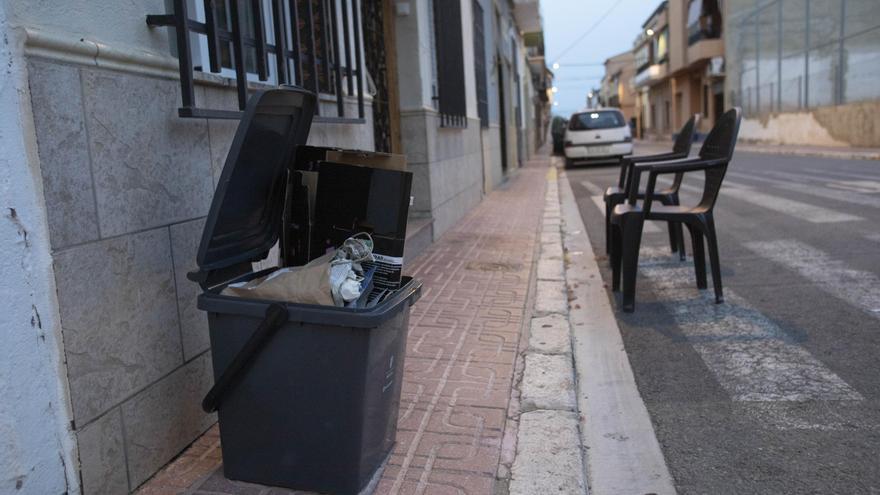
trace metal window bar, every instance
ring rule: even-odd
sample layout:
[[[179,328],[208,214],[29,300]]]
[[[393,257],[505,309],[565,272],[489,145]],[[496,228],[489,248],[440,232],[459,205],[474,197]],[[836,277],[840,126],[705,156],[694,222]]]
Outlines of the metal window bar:
[[[477,108],[481,126],[485,128],[489,127],[488,111],[488,99],[487,76],[485,45],[485,29],[483,9],[477,0],[473,0],[472,4],[474,28],[474,43],[476,82]]]
[[[463,56],[462,24],[461,7],[460,2],[454,1],[447,2],[434,0],[434,30],[436,39],[438,94],[438,99],[441,127],[467,127],[466,111],[466,100]]]
[[[288,0],[286,10],[284,0],[271,0],[272,20],[275,44],[268,43],[265,23],[266,13],[261,0],[230,0],[228,15],[232,30],[220,25],[217,13],[218,3],[225,0],[195,0],[204,2],[205,23],[190,19],[187,0],[173,0],[173,14],[146,15],[146,24],[151,27],[167,26],[174,29],[178,54],[181,90],[181,105],[178,110],[178,116],[185,118],[239,119],[246,104],[248,92],[248,74],[245,62],[246,50],[252,50],[255,55],[256,76],[261,82],[270,79],[268,57],[274,57],[277,85],[301,85],[317,93],[330,88],[337,102],[338,116],[322,116],[317,105],[315,122],[342,123],[364,123],[363,68],[360,52],[360,31],[355,13],[353,17],[356,56],[354,68],[349,62],[345,69],[350,79],[356,76],[358,84],[356,88],[358,116],[345,116],[345,98],[356,92],[350,90],[348,95],[329,84],[330,70],[337,74],[341,69],[338,55],[328,61],[327,50],[336,53],[340,50],[337,37],[327,36],[326,29],[322,29],[324,57],[319,61],[316,52],[314,15],[312,0]],[[222,47],[232,45],[232,50],[239,110],[225,110],[198,107],[195,97],[193,58],[190,41],[193,32],[207,36],[209,72],[218,73],[223,69],[221,59]],[[324,9],[320,17],[335,30],[339,24],[335,11],[335,0],[330,0],[334,9]],[[249,5],[252,11],[254,36],[249,36],[244,24],[247,18],[245,10]],[[319,81],[319,70],[326,71],[326,86]],[[308,18],[300,25],[302,9]],[[345,46],[346,57],[350,57],[351,46]],[[341,83],[341,78],[337,76],[336,81]],[[348,4],[343,0],[343,8]]]

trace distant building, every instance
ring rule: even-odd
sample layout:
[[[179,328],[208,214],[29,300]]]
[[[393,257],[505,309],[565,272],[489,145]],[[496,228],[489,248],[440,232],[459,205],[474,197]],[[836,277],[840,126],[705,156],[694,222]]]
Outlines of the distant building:
[[[628,122],[635,123],[635,95],[631,85],[635,70],[634,55],[630,50],[611,57],[605,61],[605,75],[602,80],[601,97],[603,105],[620,108]]]
[[[723,110],[724,46],[722,35],[722,14],[718,0],[669,0],[661,3],[642,26],[642,31],[635,40],[633,52],[636,72],[633,82],[637,95],[634,109],[637,119],[637,134],[641,137],[667,137],[678,130],[692,114],[701,114],[699,132],[707,133]]]
[[[741,138],[780,143],[829,145],[880,146],[880,9],[877,0],[728,0],[725,4],[724,36],[727,47],[727,79],[725,92],[727,104],[742,106],[745,116],[740,132]]]

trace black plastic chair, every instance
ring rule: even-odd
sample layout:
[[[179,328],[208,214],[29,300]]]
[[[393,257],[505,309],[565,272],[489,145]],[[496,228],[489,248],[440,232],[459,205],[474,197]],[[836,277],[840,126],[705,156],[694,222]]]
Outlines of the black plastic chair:
[[[659,154],[626,157],[621,159],[618,185],[608,187],[604,193],[605,211],[606,245],[606,254],[611,252],[611,226],[610,221],[611,213],[616,205],[623,203],[627,198],[632,179],[632,169],[637,163],[664,161],[684,158],[688,156],[695,134],[695,129],[700,117],[695,113],[680,130],[674,142],[672,152]],[[682,175],[677,173],[670,188],[654,192],[652,199],[660,202],[664,205],[679,205],[679,191]],[[682,228],[680,224],[668,223],[670,246],[672,253],[679,251],[680,259],[685,260]],[[644,192],[637,192],[637,199],[644,199]]]
[[[645,220],[656,220],[686,224],[692,239],[697,286],[700,290],[707,288],[703,235],[707,241],[712,272],[716,303],[723,303],[723,296],[717,240],[713,212],[714,206],[729,163],[733,155],[741,118],[741,109],[733,108],[722,115],[706,138],[697,158],[663,162],[648,162],[637,165],[631,170],[632,182],[627,201],[615,207],[611,215],[612,233],[611,260],[612,264],[613,290],[619,291],[621,274],[623,278],[623,311],[630,312],[634,311],[635,286],[642,229]],[[675,174],[679,176],[685,173],[700,170],[705,172],[704,190],[700,202],[694,207],[680,206],[652,205],[657,177],[662,174]],[[638,201],[638,190],[640,175],[644,170],[649,173],[643,202]]]

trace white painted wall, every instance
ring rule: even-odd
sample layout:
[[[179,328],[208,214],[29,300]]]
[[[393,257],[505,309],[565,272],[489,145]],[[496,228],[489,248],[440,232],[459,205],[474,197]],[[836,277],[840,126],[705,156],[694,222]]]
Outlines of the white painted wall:
[[[0,66],[3,72],[0,76],[0,254],[0,372],[0,494],[79,494],[75,441],[69,428],[71,416],[62,353],[61,338],[41,181],[31,117],[26,72],[23,62],[21,32],[11,29],[7,20],[8,6],[6,0],[0,0]]]
[[[169,55],[169,28],[147,29],[145,23],[147,14],[163,14],[167,11],[164,0],[141,0],[130,2],[114,2],[87,0],[29,0],[25,1],[9,1],[7,12],[11,23],[30,27],[57,34],[63,34],[97,40],[108,44],[117,49],[132,49],[162,55]]]

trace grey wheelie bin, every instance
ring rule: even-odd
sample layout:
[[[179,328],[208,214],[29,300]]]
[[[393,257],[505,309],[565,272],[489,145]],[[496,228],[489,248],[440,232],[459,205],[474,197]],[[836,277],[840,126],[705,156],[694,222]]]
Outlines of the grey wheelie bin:
[[[218,412],[225,476],[231,479],[326,493],[352,494],[364,489],[392,449],[395,438],[409,310],[420,294],[420,283],[404,276],[398,290],[374,307],[364,309],[311,305],[241,298],[220,294],[226,285],[264,275],[272,270],[252,271],[252,262],[263,259],[281,236],[285,188],[298,145],[305,144],[314,110],[315,95],[297,88],[258,91],[250,98],[231,146],[206,222],[197,257],[199,269],[188,276],[203,287],[197,306],[207,312],[216,385],[203,400],[203,409]]]

